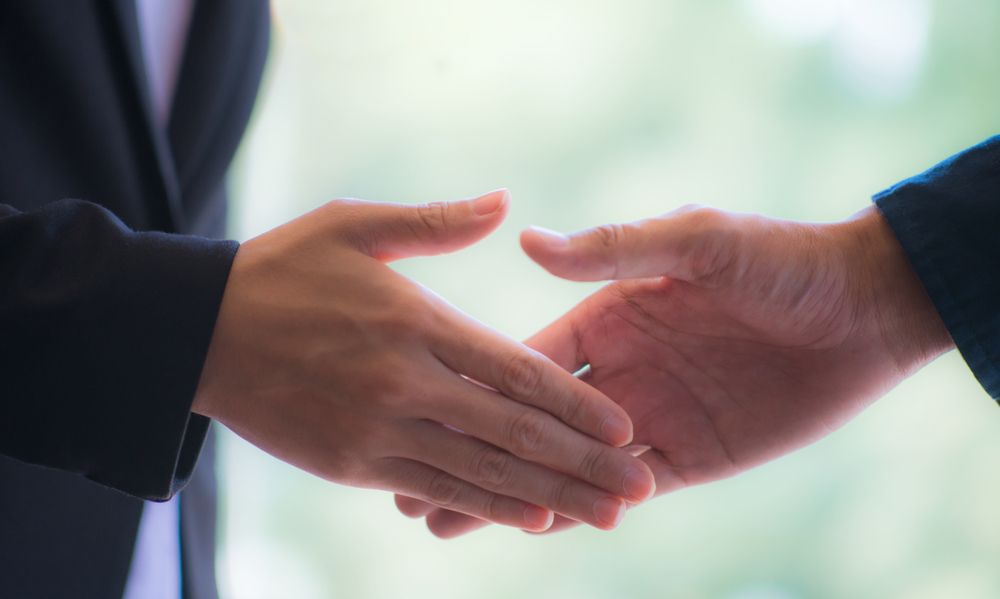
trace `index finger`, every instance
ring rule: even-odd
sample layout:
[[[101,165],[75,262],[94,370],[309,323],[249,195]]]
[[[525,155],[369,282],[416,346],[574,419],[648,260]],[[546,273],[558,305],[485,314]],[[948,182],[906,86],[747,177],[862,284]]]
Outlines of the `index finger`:
[[[516,342],[470,318],[457,317],[451,325],[440,327],[439,336],[431,347],[435,356],[451,369],[493,388],[510,399],[544,410],[571,427],[592,437],[618,447],[629,444],[633,436],[632,424],[625,410],[595,388],[579,380],[541,353]]]

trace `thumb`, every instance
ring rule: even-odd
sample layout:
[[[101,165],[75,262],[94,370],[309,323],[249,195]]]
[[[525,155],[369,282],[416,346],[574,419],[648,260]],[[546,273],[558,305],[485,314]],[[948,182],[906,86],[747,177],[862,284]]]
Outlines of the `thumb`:
[[[438,202],[416,205],[367,202],[356,200],[339,200],[335,202],[340,230],[345,239],[360,251],[383,262],[416,256],[430,256],[457,251],[484,238],[501,224],[509,211],[511,195],[505,188],[475,198],[452,202]]]
[[[574,281],[594,281],[666,276],[682,280],[689,280],[705,274],[705,269],[716,263],[724,245],[729,216],[719,210],[690,206],[660,217],[624,224],[609,224],[569,234],[565,234],[538,227],[530,227],[521,233],[520,244],[530,258],[554,275]]]

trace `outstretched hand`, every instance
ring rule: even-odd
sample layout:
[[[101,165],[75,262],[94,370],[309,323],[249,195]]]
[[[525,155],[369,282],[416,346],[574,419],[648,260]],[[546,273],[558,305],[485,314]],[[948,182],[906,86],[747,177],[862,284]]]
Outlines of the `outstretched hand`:
[[[509,194],[502,190],[470,201],[412,206],[337,200],[242,245],[237,251],[192,410],[216,419],[270,454],[333,482],[399,492],[459,512],[535,532],[549,527],[555,511],[604,529],[615,527],[624,515],[625,501],[641,501],[653,494],[653,477],[645,464],[617,447],[630,441],[633,432],[625,411],[595,389],[576,379],[548,359],[469,318],[426,289],[383,264],[407,256],[442,254],[470,245],[498,227],[509,209]]]
[[[950,338],[886,222],[873,206],[848,221],[830,225],[804,224],[688,206],[663,217],[626,225],[611,225],[567,236],[535,228],[522,233],[523,250],[552,274],[576,281],[615,279],[527,342],[569,372],[588,366],[580,377],[623,406],[635,424],[635,444],[650,447],[641,456],[655,474],[658,494],[735,475],[811,443],[836,430],[910,374],[953,346]],[[401,497],[396,502],[408,516],[428,515],[428,525],[438,536],[458,536],[485,523]],[[576,524],[571,517],[557,519],[550,532]]]

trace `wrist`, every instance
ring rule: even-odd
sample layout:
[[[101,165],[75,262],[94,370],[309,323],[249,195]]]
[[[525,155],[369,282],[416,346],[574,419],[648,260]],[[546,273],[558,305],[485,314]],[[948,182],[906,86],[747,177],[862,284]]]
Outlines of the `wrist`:
[[[871,325],[885,349],[903,376],[909,376],[931,361],[955,347],[949,333],[891,228],[876,206],[872,205],[859,212],[845,222],[835,225],[841,234],[852,282],[863,318]]]
[[[218,415],[215,406],[217,395],[215,382],[218,377],[219,347],[219,326],[217,322],[214,332],[191,407],[191,412],[197,414],[218,420]]]
[[[224,393],[224,382],[227,377],[232,380],[226,358],[238,354],[232,340],[232,331],[240,330],[235,315],[237,308],[236,296],[240,294],[244,273],[245,259],[247,252],[245,246],[253,242],[248,242],[239,247],[234,257],[217,315],[211,339],[191,408],[191,412],[223,422],[220,407]]]

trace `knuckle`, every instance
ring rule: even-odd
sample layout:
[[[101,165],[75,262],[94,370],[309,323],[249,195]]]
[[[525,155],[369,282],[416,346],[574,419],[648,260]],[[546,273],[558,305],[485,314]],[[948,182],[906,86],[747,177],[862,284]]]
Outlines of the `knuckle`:
[[[443,202],[433,202],[416,206],[416,213],[424,232],[428,233],[433,236],[447,233],[449,227],[451,207],[450,204]]]
[[[425,340],[428,334],[437,333],[447,326],[446,316],[449,312],[448,306],[444,305],[442,300],[432,292],[422,287],[414,287],[402,298],[403,302],[399,307],[400,311],[406,314],[406,332],[411,337],[415,336]]]
[[[518,353],[510,357],[503,366],[501,380],[504,385],[504,393],[519,398],[531,399],[537,396],[542,382],[543,372],[541,364],[531,356],[523,353]]]
[[[471,461],[471,469],[478,482],[495,488],[507,486],[512,480],[514,468],[514,457],[510,454],[492,446],[485,446],[474,452]]]
[[[625,239],[626,233],[626,226],[619,224],[606,224],[596,227],[593,231],[599,257],[603,261],[603,265],[609,272],[606,278],[617,279],[619,270],[618,257]]]
[[[609,457],[603,447],[598,446],[586,450],[580,462],[580,472],[583,477],[589,481],[593,481],[601,479],[603,474],[610,465]]]
[[[357,350],[357,356],[351,356],[350,363],[328,364],[329,373],[325,377],[327,384],[334,388],[359,394],[363,394],[366,398],[376,402],[383,397],[391,398],[408,395],[414,388],[414,377],[417,373],[411,359],[402,351],[392,348],[385,350],[379,347],[377,351]],[[350,373],[350,378],[345,377],[344,373]]]
[[[516,455],[530,458],[536,456],[541,452],[546,431],[546,424],[543,418],[531,412],[524,412],[515,418],[510,425],[508,439],[511,452]]]
[[[403,346],[415,336],[413,315],[419,312],[419,308],[409,308],[405,311],[401,311],[394,306],[390,306],[372,319],[377,328],[376,333],[380,338],[399,347]]]
[[[497,495],[490,493],[483,501],[482,512],[486,519],[493,522],[501,522],[506,514],[499,497]]]
[[[380,311],[378,323],[382,332],[395,342],[404,342],[411,341],[422,336],[428,325],[432,320],[431,310],[428,305],[426,297],[417,290],[405,289],[396,291],[396,296],[391,301],[387,301],[385,307]]]
[[[570,477],[560,477],[558,482],[553,483],[549,490],[549,499],[550,503],[557,511],[566,512],[570,511],[570,506],[574,505],[574,497],[577,486]]]
[[[721,229],[725,224],[728,216],[722,211],[714,208],[702,206],[691,210],[688,217],[692,225],[702,232],[709,233]]]
[[[689,214],[706,208],[706,205],[699,203],[688,203],[683,205],[675,210],[667,214],[666,216],[677,216]]]
[[[405,358],[394,353],[386,352],[381,357],[380,363],[368,365],[364,364],[360,366],[365,370],[356,371],[356,375],[362,375],[382,393],[391,395],[404,394],[412,383],[407,376],[411,374]]]
[[[334,217],[339,217],[341,221],[347,218],[352,218],[357,216],[357,201],[349,198],[338,198],[324,202],[317,210],[325,216]]]
[[[428,500],[438,506],[450,509],[457,506],[457,501],[461,492],[461,482],[454,477],[444,472],[438,472],[432,477],[428,483],[426,492]]]
[[[362,467],[367,462],[381,459],[389,453],[390,442],[397,435],[396,428],[383,422],[374,422],[369,418],[363,417],[351,419],[342,430],[342,439],[348,443],[350,448],[343,449],[338,457],[338,462],[348,467]]]
[[[739,232],[739,228],[733,226],[733,217],[723,211],[706,207],[701,207],[688,214],[688,229],[693,232],[685,246],[680,248],[681,255],[688,257],[692,276],[695,280],[706,281],[714,280],[727,270],[733,258],[733,253]]]
[[[593,229],[594,239],[601,248],[607,250],[614,250],[622,238],[623,230],[621,225],[617,224],[604,224]]]
[[[574,393],[561,402],[559,413],[560,419],[564,422],[578,428],[581,425],[587,422],[590,411],[589,403],[585,398]]]
[[[378,385],[378,391],[370,396],[373,406],[385,413],[394,412],[407,406],[412,395],[413,384],[397,370],[376,374],[374,383]]]

